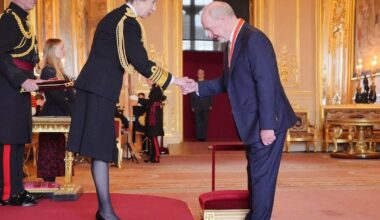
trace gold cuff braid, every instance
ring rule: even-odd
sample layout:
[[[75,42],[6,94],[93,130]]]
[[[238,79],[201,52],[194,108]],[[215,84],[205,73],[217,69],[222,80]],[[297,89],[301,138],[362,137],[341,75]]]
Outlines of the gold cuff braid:
[[[156,66],[153,66],[151,69],[152,75],[148,78],[157,84],[162,87],[165,84],[169,77],[169,73],[160,67]]]

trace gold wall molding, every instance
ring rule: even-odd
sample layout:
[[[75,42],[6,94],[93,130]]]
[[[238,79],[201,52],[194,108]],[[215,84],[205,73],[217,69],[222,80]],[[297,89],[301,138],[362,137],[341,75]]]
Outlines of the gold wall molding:
[[[7,8],[10,3],[10,0],[2,0],[4,8],[5,10]]]
[[[278,67],[280,75],[281,83],[282,81],[283,86],[288,87],[299,87],[299,76],[298,65],[297,56],[293,53],[289,53],[289,52],[286,46],[283,46],[281,50],[281,51],[277,57]]]
[[[4,0],[0,0],[0,13],[2,13],[2,12],[7,6],[5,1]]]
[[[319,124],[323,125],[323,114],[322,107],[328,105],[333,104],[340,97],[340,104],[348,104],[352,103],[353,89],[351,80],[354,52],[354,22],[355,6],[356,0],[317,0],[316,16],[317,24],[316,42],[317,50],[316,54],[317,65],[316,67],[317,71],[316,78],[317,82],[316,106],[319,110]],[[317,126],[319,127],[321,131],[321,126]]]
[[[353,60],[353,52],[354,20],[355,0],[320,0],[317,13],[320,18],[318,22],[320,26],[319,31],[319,39],[321,42],[318,49],[320,51],[318,56],[321,56],[319,66],[319,71],[321,82],[320,95],[321,93],[322,104],[333,104],[337,96],[341,96],[341,103],[344,104],[351,103],[352,93],[350,92],[351,88],[351,69]]]

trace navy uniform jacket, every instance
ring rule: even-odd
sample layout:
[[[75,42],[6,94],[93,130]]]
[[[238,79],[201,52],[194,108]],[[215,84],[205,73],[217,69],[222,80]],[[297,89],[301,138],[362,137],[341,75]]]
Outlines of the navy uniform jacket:
[[[26,93],[20,94],[21,84],[26,80],[35,78],[32,70],[25,71],[17,67],[14,63],[13,59],[17,54],[21,54],[32,48],[29,53],[17,58],[33,67],[38,61],[38,54],[35,45],[32,45],[32,39],[24,37],[17,22],[15,17],[12,12],[16,14],[20,19],[23,27],[26,31],[30,31],[26,21],[28,13],[12,2],[9,7],[0,18],[0,98],[1,102],[0,113],[0,144],[22,144],[30,142],[31,134],[31,106],[30,93]],[[24,38],[25,44],[20,44]],[[21,47],[16,48],[19,44]]]
[[[82,90],[88,91],[109,99],[114,102],[118,102],[120,91],[122,86],[124,70],[120,64],[117,46],[116,31],[118,22],[122,19],[128,6],[124,3],[123,5],[107,14],[99,23],[94,36],[93,43],[89,57],[80,74],[75,84],[76,87]],[[154,68],[156,64],[148,59],[148,56],[142,42],[142,33],[141,28],[135,18],[129,17],[124,22],[124,28],[125,50],[129,63],[131,63],[137,71],[147,78],[155,74]],[[171,80],[171,74],[167,73],[161,77],[168,77],[161,81],[165,82],[161,86],[165,89],[169,84]],[[157,78],[153,81],[158,81],[161,79]],[[164,71],[161,68],[157,67],[160,71]]]
[[[44,92],[46,100],[41,112],[39,115],[42,116],[67,116],[71,115],[71,106],[73,102],[74,98],[73,90],[69,89],[65,89],[63,90],[56,90],[46,91]],[[40,78],[44,80],[47,80],[56,77],[56,70],[52,67],[48,65],[42,69],[42,70]],[[67,77],[64,78],[68,79]]]
[[[274,50],[269,40],[262,32],[246,23],[245,23],[237,36],[230,68],[228,65],[228,53],[226,48],[224,63],[224,72],[219,78],[212,80],[199,82],[199,96],[209,96],[224,92],[228,93],[230,103],[235,123],[240,137],[245,144],[248,145],[261,141],[260,130],[266,129],[275,130],[275,133],[284,132],[294,124],[296,120],[295,114],[286,96],[280,81]]]

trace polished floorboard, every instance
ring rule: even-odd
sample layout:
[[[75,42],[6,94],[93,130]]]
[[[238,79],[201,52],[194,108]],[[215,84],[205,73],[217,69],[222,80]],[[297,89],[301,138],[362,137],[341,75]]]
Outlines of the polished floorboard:
[[[302,220],[306,219],[311,220],[327,219],[336,220],[370,220],[380,219],[380,213],[377,208],[380,195],[380,160],[356,160],[334,159],[327,153],[310,153],[296,152],[294,153],[284,153],[279,173],[276,197],[272,219],[277,220]],[[110,167],[110,181],[112,193],[138,194],[161,196],[179,199],[187,203],[191,210],[195,219],[200,219],[200,209],[198,199],[200,193],[211,191],[211,152],[207,146],[221,142],[186,142],[181,144],[169,146],[170,155],[161,157],[161,163],[144,163],[141,159],[138,164],[129,160],[124,161],[122,168]],[[245,169],[246,163],[244,152],[220,152],[217,156],[217,189],[246,189],[246,173]],[[75,165],[75,175],[73,179],[74,183],[84,187],[85,192],[95,192],[94,186],[91,176],[89,163],[84,161]],[[35,168],[28,162],[28,169],[31,174],[31,181],[35,180]],[[61,176],[56,182],[63,183],[63,179]]]

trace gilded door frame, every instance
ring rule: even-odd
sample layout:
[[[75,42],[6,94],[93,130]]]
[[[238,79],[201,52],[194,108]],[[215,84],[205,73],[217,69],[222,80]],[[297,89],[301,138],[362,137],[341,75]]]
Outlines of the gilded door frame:
[[[317,21],[316,29],[316,60],[316,83],[317,93],[316,106],[319,110],[319,124],[324,125],[323,107],[329,104],[326,100],[330,99],[331,89],[333,85],[329,84],[334,77],[332,72],[330,72],[329,64],[332,63],[338,68],[342,70],[342,74],[338,80],[342,85],[341,93],[342,97],[341,104],[348,104],[352,103],[352,98],[354,93],[353,89],[354,82],[351,76],[354,64],[354,57],[355,13],[355,8],[356,0],[317,0],[316,23]],[[333,60],[328,50],[338,50],[337,45],[331,44],[331,41],[334,37],[334,31],[338,25],[341,25],[340,31],[342,32],[343,40],[342,45],[344,53],[343,59],[339,60]],[[345,11],[342,13],[335,9],[339,7]],[[318,126],[321,132],[322,126]]]

